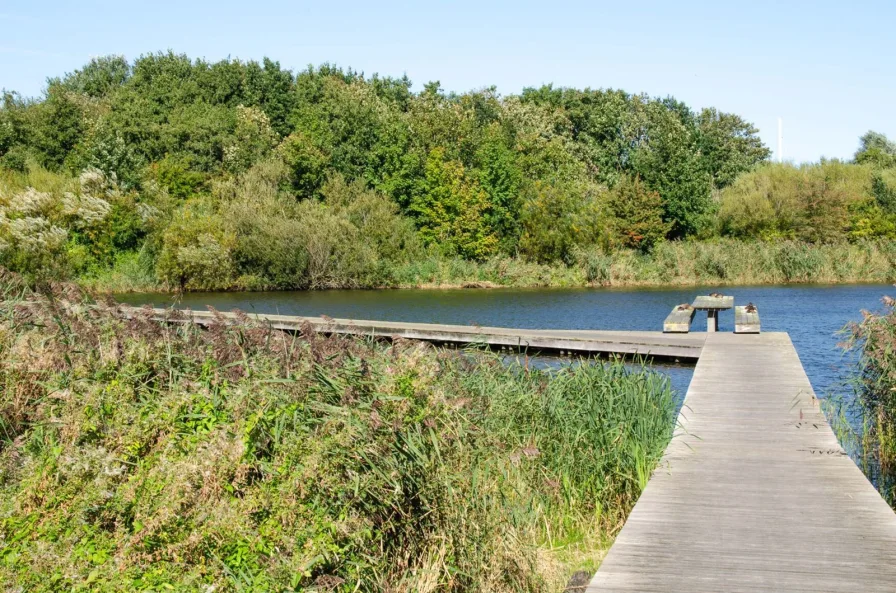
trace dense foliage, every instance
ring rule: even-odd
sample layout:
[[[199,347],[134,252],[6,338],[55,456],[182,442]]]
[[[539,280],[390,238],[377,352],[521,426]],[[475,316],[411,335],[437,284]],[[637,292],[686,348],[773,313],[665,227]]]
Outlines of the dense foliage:
[[[307,288],[395,285],[406,262],[424,260],[484,262],[506,260],[559,267],[578,264],[584,251],[648,253],[667,240],[724,236],[826,243],[896,236],[894,146],[881,133],[863,135],[855,164],[832,162],[800,167],[763,164],[769,154],[750,122],[715,109],[694,110],[672,98],[658,99],[622,91],[541,87],[502,97],[493,88],[461,94],[444,93],[435,82],[414,93],[409,80],[365,75],[327,65],[293,73],[272,60],[207,62],[168,52],[143,56],[131,63],[120,57],[95,58],[80,70],[49,80],[44,96],[32,100],[7,91],[0,107],[0,263],[14,270],[57,277],[112,278],[132,287],[162,284],[172,289]]]
[[[647,481],[673,430],[674,406],[667,377],[648,369],[586,363],[546,373],[480,352],[439,351],[418,342],[381,343],[306,333],[296,337],[244,320],[238,327],[221,322],[204,331],[189,324],[162,323],[150,313],[125,316],[114,303],[95,303],[67,285],[36,294],[5,273],[0,278],[0,534],[0,581],[8,591],[470,591],[559,591],[574,569],[593,570]]]

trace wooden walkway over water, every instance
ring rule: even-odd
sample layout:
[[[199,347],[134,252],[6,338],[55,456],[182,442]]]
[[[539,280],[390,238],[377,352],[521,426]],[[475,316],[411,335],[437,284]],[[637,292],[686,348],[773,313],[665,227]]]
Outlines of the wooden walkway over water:
[[[787,333],[744,335],[714,333],[707,336],[679,418],[681,425],[629,518],[586,591],[590,592],[718,593],[723,592],[896,592],[896,515],[841,448],[818,405],[808,379]]]
[[[318,331],[324,333],[422,340],[436,343],[457,345],[482,344],[495,348],[507,348],[537,352],[558,352],[599,355],[641,356],[669,360],[694,362],[699,357],[706,333],[675,334],[647,331],[545,330],[381,321],[340,319],[262,314],[249,314],[249,318],[282,330],[299,332],[306,323]],[[212,324],[216,316],[226,322],[237,322],[237,316],[232,313],[200,311],[184,311],[196,324]],[[154,314],[163,319],[171,312],[166,309],[152,309]],[[127,307],[126,311],[133,313],[141,309]]]

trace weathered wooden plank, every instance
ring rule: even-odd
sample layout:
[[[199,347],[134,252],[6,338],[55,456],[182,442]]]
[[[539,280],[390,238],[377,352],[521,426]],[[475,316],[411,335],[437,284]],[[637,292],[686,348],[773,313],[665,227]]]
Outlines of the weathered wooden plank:
[[[841,448],[827,422],[787,334],[734,335],[708,334],[681,412],[678,429],[629,518],[586,591],[595,592],[717,593],[722,592],[815,592],[896,591],[896,516]]]
[[[649,357],[679,361],[693,361],[699,358],[705,334],[690,334],[686,336],[671,336],[659,332],[568,330],[540,330],[400,322],[393,322],[259,314],[247,314],[247,318],[270,324],[273,328],[288,331],[300,331],[306,325],[321,333],[411,339],[460,345],[477,344],[523,350],[555,352],[559,351],[589,355],[618,355],[632,357]],[[185,320],[204,325],[214,323],[216,319],[229,323],[239,323],[239,317],[233,313],[183,310]],[[152,309],[152,314],[161,320],[171,317],[166,309]],[[123,306],[126,315],[137,314],[141,309]]]
[[[760,333],[760,322],[758,310],[754,305],[750,304],[745,306],[739,306],[735,307],[735,333]]]
[[[692,304],[693,308],[700,310],[726,310],[731,309],[734,305],[734,300],[733,296],[697,296]]]
[[[664,321],[663,328],[663,333],[688,333],[696,311],[691,305],[683,304],[673,308],[671,312]]]

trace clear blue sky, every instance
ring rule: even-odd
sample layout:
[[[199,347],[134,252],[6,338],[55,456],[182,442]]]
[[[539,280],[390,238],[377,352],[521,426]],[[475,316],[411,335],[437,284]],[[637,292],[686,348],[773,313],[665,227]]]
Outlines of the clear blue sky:
[[[494,85],[505,95],[545,83],[577,87],[609,87],[661,96],[672,95],[696,108],[710,106],[742,115],[757,125],[767,146],[776,149],[777,116],[784,118],[784,157],[805,162],[823,157],[852,157],[860,135],[872,128],[896,139],[896,50],[893,40],[896,3],[851,1],[833,2],[702,2],[667,1],[439,2],[352,1],[308,2],[154,1],[0,2],[0,87],[35,96],[43,90],[46,78],[78,68],[94,55],[122,54],[131,60],[143,53],[169,49],[212,60],[226,58],[259,59],[266,55],[293,69],[328,61],[369,73],[410,77],[418,89],[428,80],[440,80],[446,90],[462,91]]]

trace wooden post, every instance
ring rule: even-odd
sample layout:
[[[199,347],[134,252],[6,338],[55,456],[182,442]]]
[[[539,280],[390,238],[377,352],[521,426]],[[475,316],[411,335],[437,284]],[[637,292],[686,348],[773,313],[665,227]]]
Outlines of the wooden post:
[[[718,310],[714,309],[708,309],[707,312],[707,333],[713,333],[718,331]]]

